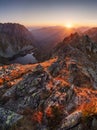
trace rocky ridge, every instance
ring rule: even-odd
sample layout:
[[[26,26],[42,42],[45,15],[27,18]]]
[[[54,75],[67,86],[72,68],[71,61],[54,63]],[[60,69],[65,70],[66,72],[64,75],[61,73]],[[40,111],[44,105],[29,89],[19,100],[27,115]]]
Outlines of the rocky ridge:
[[[92,27],[94,28],[91,28],[84,32],[84,34],[88,35],[93,41],[97,43],[97,27]]]
[[[54,130],[93,130],[97,130],[97,83],[96,74],[97,70],[96,64],[97,56],[97,46],[88,36],[82,35],[76,33],[66,38],[65,38],[63,42],[57,45],[53,52],[53,58],[49,60],[39,64],[27,65],[17,65],[19,64],[14,65],[4,66],[0,68],[1,75],[0,80],[1,87],[0,88],[0,108],[5,110],[13,112],[21,117],[21,118],[14,118],[18,116],[5,118],[3,122],[3,127],[2,124],[2,115],[4,118],[4,112],[0,116],[0,120],[1,118],[0,124],[4,129],[4,130],[9,129],[13,129],[13,125],[9,125],[11,120],[14,124],[19,124],[14,126],[14,130]],[[7,118],[7,126],[5,124]],[[9,119],[15,119],[15,121]],[[10,83],[14,81],[11,85]],[[10,114],[5,114],[8,115]]]

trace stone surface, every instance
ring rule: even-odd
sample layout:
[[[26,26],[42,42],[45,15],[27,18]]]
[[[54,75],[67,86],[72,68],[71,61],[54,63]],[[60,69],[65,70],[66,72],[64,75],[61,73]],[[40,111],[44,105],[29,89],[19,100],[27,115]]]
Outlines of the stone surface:
[[[14,127],[17,123],[18,122],[23,118],[23,116],[8,110],[0,107],[0,129],[2,130],[6,130],[7,129],[9,130],[13,127],[14,130]]]

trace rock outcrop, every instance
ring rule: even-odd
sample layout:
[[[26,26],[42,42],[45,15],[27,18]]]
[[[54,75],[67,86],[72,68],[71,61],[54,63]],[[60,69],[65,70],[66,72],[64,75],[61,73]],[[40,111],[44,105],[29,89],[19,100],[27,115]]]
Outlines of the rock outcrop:
[[[65,59],[68,65],[68,69],[70,70],[70,74],[72,78],[72,81],[70,81],[76,85],[77,85],[77,82],[77,81],[82,83],[83,82],[85,81],[82,81],[82,76],[84,73],[84,77],[83,80],[85,80],[85,76],[87,76],[88,80],[90,80],[92,84],[93,88],[97,89],[97,69],[96,65],[97,61],[97,44],[92,41],[87,35],[83,35],[81,36],[76,33],[75,34],[71,34],[71,36],[64,39],[64,41],[57,46],[55,50],[55,55],[57,55],[62,59],[64,60]],[[76,83],[74,83],[75,81]]]
[[[93,41],[97,43],[97,27],[92,27],[94,28],[91,28],[84,32],[84,34],[88,35]]]

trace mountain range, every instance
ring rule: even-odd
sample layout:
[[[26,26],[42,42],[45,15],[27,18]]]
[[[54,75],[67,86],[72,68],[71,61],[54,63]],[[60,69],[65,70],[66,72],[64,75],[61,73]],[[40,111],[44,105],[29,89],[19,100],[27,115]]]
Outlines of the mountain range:
[[[26,63],[33,63],[39,61],[39,62],[42,61],[49,59],[51,56],[51,54],[56,45],[62,41],[63,41],[63,39],[71,34],[76,32],[80,34],[84,34],[89,35],[89,36],[92,40],[96,42],[97,40],[96,36],[97,32],[97,28],[92,28],[84,27],[68,29],[65,27],[56,26],[52,27],[45,27],[37,29],[31,29],[30,27],[30,31],[25,27],[22,25],[14,23],[6,23],[4,24],[0,24],[0,57],[1,61],[0,63],[7,63],[7,64],[16,62],[25,64]],[[32,54],[28,56],[30,57],[28,61],[26,59],[24,56],[28,57],[27,53],[28,54]]]
[[[96,66],[97,60],[97,45],[96,41],[93,36],[97,31],[92,28],[91,29],[82,31],[74,32],[68,36],[64,37],[61,41],[52,47],[47,49],[51,49],[50,57],[45,57],[49,59],[42,62],[31,64],[21,65],[23,64],[12,64],[0,66],[0,129],[3,130],[51,130],[97,130],[97,64]],[[37,42],[36,43],[35,46],[38,51],[37,57],[38,56],[42,58],[41,54],[42,48],[39,49]],[[49,35],[53,32],[48,29],[45,30],[50,33],[47,35]],[[40,37],[41,40],[44,36]],[[93,35],[91,32],[93,29]],[[42,42],[40,46],[43,46]],[[35,41],[36,39],[33,34]],[[37,51],[34,52],[37,53]]]

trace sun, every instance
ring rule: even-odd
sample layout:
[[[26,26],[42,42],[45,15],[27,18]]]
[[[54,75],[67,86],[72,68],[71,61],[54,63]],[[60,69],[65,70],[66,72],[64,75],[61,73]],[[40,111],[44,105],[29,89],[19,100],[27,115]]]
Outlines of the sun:
[[[67,28],[72,28],[73,26],[73,24],[72,23],[68,23],[64,26]]]

